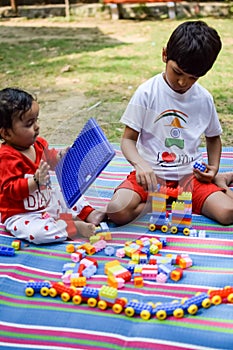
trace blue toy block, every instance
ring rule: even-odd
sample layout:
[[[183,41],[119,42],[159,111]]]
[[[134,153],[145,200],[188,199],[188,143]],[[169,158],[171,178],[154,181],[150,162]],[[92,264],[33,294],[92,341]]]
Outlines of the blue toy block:
[[[1,246],[0,247],[0,255],[3,256],[14,256],[15,254],[15,249],[11,247]]]
[[[102,130],[97,123],[92,117],[85,125],[75,141],[64,157],[60,160],[55,169],[56,174],[65,200],[68,207],[71,208],[94,181],[112,159],[115,154],[115,152]]]
[[[87,298],[96,298],[94,299],[98,298],[98,294],[99,295],[98,289],[89,287],[84,287],[81,293],[82,297]]]
[[[193,166],[194,169],[198,169],[202,172],[205,172],[207,170],[206,166],[198,162],[195,162]]]

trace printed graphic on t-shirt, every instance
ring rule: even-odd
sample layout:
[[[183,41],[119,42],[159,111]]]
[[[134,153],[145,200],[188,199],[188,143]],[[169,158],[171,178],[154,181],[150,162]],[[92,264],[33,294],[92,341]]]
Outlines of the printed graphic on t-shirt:
[[[172,151],[170,152],[166,150],[157,153],[157,164],[166,167],[173,167],[179,164],[184,164],[189,163],[193,161],[193,157],[190,157],[185,151],[185,141],[182,134],[182,130],[187,129],[187,123],[188,115],[178,110],[173,109],[169,109],[164,111],[156,118],[155,123],[156,123],[162,119],[166,118],[163,126],[167,129],[166,136],[164,140],[164,146],[168,149],[172,149]]]
[[[49,203],[51,198],[51,188],[48,186],[42,186],[41,185],[40,190],[41,191],[37,190],[32,193],[30,193],[28,197],[24,199],[24,208],[29,211],[39,210],[40,209],[48,206]],[[32,175],[31,174],[27,174],[26,173],[25,178],[32,177]]]

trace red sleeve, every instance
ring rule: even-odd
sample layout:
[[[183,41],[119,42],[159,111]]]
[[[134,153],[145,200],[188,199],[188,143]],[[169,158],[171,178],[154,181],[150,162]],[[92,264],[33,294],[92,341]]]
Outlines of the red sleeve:
[[[0,160],[1,164],[0,169],[0,192],[9,198],[12,198],[16,200],[21,200],[25,198],[29,195],[28,182],[27,178],[24,178],[24,167],[20,158],[13,153],[6,153],[2,155]]]

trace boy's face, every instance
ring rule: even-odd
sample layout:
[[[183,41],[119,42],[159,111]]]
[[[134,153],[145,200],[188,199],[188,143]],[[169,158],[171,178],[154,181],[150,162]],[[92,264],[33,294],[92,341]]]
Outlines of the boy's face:
[[[176,92],[182,94],[189,90],[194,83],[198,80],[198,77],[192,75],[185,72],[180,68],[179,67],[175,61],[171,60],[167,61],[166,49],[163,49],[162,59],[166,64],[166,68],[164,76],[164,78],[168,85]]]

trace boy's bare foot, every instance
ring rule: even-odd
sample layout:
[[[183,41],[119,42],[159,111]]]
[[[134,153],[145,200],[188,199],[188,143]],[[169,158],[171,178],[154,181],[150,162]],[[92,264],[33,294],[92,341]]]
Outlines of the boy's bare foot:
[[[90,223],[89,223],[82,221],[76,220],[78,221],[74,221],[74,223],[77,229],[77,237],[75,238],[80,238],[80,236],[82,236],[86,238],[88,238],[93,235],[95,234],[95,230],[96,228],[94,224]]]
[[[86,222],[94,224],[96,226],[97,226],[106,219],[106,214],[105,212],[101,212],[97,210],[94,210],[87,216],[86,221]]]
[[[218,186],[226,189],[227,188],[233,183],[233,172],[226,172],[224,173],[218,173],[214,179],[214,183]]]

